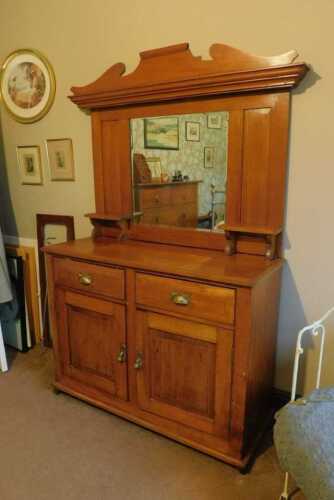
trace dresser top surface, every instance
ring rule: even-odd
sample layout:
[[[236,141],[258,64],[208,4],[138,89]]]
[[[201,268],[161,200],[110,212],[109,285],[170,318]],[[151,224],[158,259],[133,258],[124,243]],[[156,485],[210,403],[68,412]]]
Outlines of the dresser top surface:
[[[153,244],[128,240],[122,242],[109,238],[86,238],[45,247],[46,253],[56,255],[82,259],[111,265],[122,266],[134,269],[167,274],[179,277],[189,278],[233,285],[251,287],[269,273],[280,268],[284,262],[280,259],[272,261],[260,256],[236,254],[232,256],[226,256],[223,252],[207,250],[193,249],[168,245]]]

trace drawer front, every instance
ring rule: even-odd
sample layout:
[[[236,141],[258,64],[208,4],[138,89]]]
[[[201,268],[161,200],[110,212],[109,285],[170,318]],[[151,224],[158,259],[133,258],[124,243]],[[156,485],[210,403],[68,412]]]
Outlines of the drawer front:
[[[230,324],[234,324],[234,312],[235,292],[231,289],[195,283],[186,282],[181,280],[147,275],[138,273],[136,276],[136,303],[146,306],[165,310],[181,314],[187,316],[196,317],[221,323]]]
[[[164,207],[144,210],[141,219],[141,223],[150,224],[156,224],[173,226],[184,227],[197,227],[197,208],[195,204],[187,204],[189,205],[174,206]]]
[[[142,188],[140,191],[140,208],[141,210],[149,208],[165,206],[170,204],[170,190],[168,186],[164,187],[152,188]]]
[[[124,299],[125,295],[124,282],[124,271],[117,269],[95,265],[66,258],[64,259],[55,259],[54,265],[55,283],[72,288],[100,294],[109,297],[120,299]]]
[[[176,205],[181,205],[187,203],[197,203],[197,198],[198,184],[188,184],[186,185],[176,185],[171,195],[171,204]]]

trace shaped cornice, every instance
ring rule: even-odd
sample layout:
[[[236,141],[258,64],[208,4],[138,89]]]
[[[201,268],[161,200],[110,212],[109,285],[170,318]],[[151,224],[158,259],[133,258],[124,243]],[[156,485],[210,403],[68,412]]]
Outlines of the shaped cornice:
[[[124,63],[116,63],[99,78],[89,85],[71,88],[73,95],[69,98],[81,108],[93,109],[110,108],[130,105],[190,98],[250,92],[285,90],[293,89],[299,83],[309,69],[305,63],[293,63],[299,54],[293,50],[277,56],[267,57],[255,56],[223,44],[213,44],[210,49],[211,59],[204,60],[199,56],[192,56],[188,42],[176,45],[148,51],[140,53],[140,62],[136,69],[130,74],[124,74],[126,70]]]

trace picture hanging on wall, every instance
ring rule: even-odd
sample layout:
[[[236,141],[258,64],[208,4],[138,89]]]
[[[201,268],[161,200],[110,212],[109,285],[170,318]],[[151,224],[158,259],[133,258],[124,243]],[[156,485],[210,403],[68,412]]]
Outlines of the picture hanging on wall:
[[[31,184],[42,185],[42,176],[41,161],[40,150],[39,146],[17,146],[17,158],[21,183],[24,184]]]
[[[75,180],[74,171],[74,160],[72,140],[68,138],[64,138],[62,139],[50,139],[46,141],[48,161],[50,170],[50,176],[52,181],[71,181]]]
[[[48,112],[54,101],[56,84],[53,70],[47,59],[39,51],[28,49],[21,49],[10,54],[6,59],[2,66],[0,87],[2,100],[6,108],[15,120],[24,123],[32,123],[38,121]]]
[[[160,117],[158,118],[152,118],[144,119],[144,147],[148,149],[164,149],[179,150],[179,126],[177,117]]]
[[[200,141],[200,123],[198,122],[190,122],[186,121],[185,124],[185,137],[187,141]]]
[[[213,168],[215,163],[215,147],[209,146],[208,146],[204,148],[204,167],[207,168]]]
[[[221,129],[222,127],[222,116],[218,114],[210,113],[207,117],[207,127],[213,129]]]

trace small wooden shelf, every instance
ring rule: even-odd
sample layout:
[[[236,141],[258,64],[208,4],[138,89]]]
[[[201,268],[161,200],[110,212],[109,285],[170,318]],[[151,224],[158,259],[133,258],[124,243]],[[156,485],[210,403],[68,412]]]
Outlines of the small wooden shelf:
[[[225,253],[228,255],[232,255],[235,253],[238,236],[242,234],[247,235],[262,236],[266,239],[267,243],[266,257],[271,260],[277,256],[278,250],[277,248],[278,238],[282,231],[282,226],[271,227],[265,226],[229,225],[224,225],[224,229],[226,240]]]
[[[282,232],[282,226],[271,227],[265,226],[257,226],[237,225],[224,225],[224,230],[239,233],[244,233],[264,235],[272,235],[276,236]]]
[[[114,235],[117,239],[121,240],[128,239],[128,233],[131,222],[142,215],[142,212],[135,212],[121,215],[120,214],[100,213],[90,213],[86,214],[86,217],[89,217],[91,221],[94,226],[94,236],[99,236],[100,234],[101,226],[107,226],[116,232]]]

